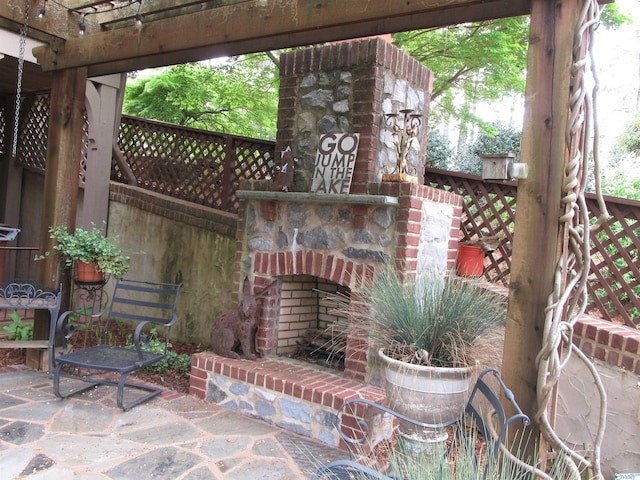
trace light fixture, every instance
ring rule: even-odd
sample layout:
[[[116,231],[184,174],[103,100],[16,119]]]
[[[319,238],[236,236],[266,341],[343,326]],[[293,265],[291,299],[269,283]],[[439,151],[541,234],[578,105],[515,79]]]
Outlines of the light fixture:
[[[45,17],[46,11],[46,6],[47,0],[43,0],[43,5],[39,12],[37,16],[37,19],[41,20],[42,19]]]
[[[86,30],[85,21],[85,17],[86,16],[82,15],[81,20],[79,24],[79,33],[78,31],[79,36],[84,36],[85,30]]]
[[[138,10],[136,14],[136,18],[135,22],[136,28],[140,29],[142,26],[142,16],[140,11],[142,3],[142,0],[139,0],[138,3]]]

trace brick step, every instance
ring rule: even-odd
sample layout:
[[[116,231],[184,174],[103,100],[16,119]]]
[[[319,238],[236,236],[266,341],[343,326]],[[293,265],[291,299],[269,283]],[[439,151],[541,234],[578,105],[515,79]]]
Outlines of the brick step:
[[[191,375],[191,393],[203,398],[206,388],[207,371],[233,379],[324,406],[337,410],[348,398],[366,398],[376,402],[385,398],[384,390],[357,380],[348,379],[339,374],[321,370],[312,366],[300,365],[281,359],[263,359],[255,361],[249,361],[241,359],[235,360],[219,356],[210,352],[203,352],[193,356]]]

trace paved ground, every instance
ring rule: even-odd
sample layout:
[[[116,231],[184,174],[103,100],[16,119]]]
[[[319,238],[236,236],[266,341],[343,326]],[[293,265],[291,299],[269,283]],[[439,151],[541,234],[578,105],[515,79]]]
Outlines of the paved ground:
[[[166,479],[200,480],[219,479],[243,479],[288,480],[310,478],[315,466],[339,458],[344,458],[344,454],[321,444],[201,401],[195,397],[166,392],[160,396],[127,412],[123,412],[115,406],[115,388],[103,386],[90,392],[62,401],[54,396],[51,381],[46,374],[23,367],[6,367],[0,370],[0,479],[54,480],[109,479],[127,480]]]

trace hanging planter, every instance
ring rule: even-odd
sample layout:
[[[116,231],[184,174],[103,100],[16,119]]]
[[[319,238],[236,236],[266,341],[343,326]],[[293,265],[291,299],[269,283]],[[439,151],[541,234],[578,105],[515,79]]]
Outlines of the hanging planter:
[[[480,246],[472,245],[458,245],[458,253],[456,265],[456,270],[459,276],[478,277],[482,275],[484,270],[484,265],[485,253]]]

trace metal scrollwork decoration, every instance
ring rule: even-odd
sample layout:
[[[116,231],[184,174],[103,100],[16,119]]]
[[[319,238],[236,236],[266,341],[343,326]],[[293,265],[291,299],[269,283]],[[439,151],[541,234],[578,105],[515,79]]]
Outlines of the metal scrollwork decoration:
[[[29,283],[10,283],[5,286],[0,288],[0,299],[9,305],[17,307],[28,307],[36,305],[46,305],[52,302],[56,303],[56,293],[51,291],[40,289]]]
[[[403,109],[396,113],[386,114],[386,125],[391,128],[395,147],[398,155],[396,169],[394,173],[403,174],[416,175],[418,170],[414,167],[409,165],[408,156],[412,150],[419,151],[420,147],[418,139],[418,133],[422,123],[422,115],[415,113],[413,109]]]

